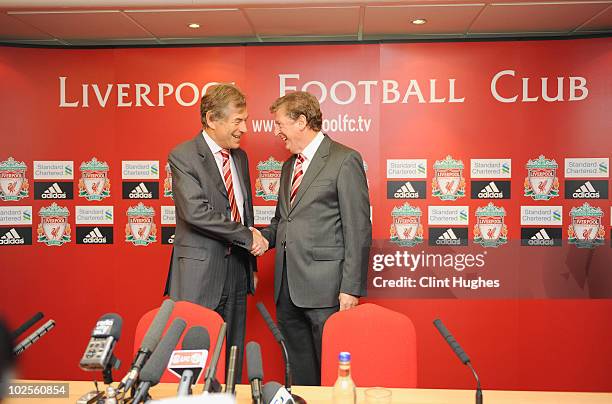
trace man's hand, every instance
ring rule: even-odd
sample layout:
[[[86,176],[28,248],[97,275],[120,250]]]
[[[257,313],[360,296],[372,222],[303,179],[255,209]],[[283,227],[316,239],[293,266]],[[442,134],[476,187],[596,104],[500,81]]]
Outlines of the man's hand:
[[[344,293],[340,293],[339,296],[340,311],[347,310],[352,308],[358,305],[359,299],[360,298]]]
[[[263,236],[260,231],[253,227],[249,227],[253,235],[253,242],[251,248],[251,254],[255,256],[260,256],[264,254],[268,250],[269,244],[267,240]]]

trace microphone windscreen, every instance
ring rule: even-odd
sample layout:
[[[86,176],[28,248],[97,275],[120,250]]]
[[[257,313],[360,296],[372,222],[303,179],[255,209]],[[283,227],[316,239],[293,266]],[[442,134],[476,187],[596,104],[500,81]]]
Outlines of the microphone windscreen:
[[[261,301],[256,304],[257,308],[267,324],[277,342],[284,341],[284,337],[272,319],[272,318],[268,311]]]
[[[176,348],[178,341],[186,326],[186,322],[180,318],[175,318],[167,332],[161,340],[149,359],[143,367],[140,374],[140,381],[150,382],[153,385],[157,384],[166,368],[174,349]]]
[[[121,316],[115,313],[108,313],[100,317],[92,333],[92,337],[106,337],[111,336],[118,341],[120,337],[122,328],[122,320]]]
[[[256,342],[252,341],[247,344],[246,349],[247,366],[247,370],[249,381],[256,379],[263,380],[263,373],[261,351],[260,345]]]
[[[274,381],[270,381],[263,386],[262,393],[263,402],[265,403],[269,403],[275,395],[280,388],[283,387],[280,383]]]
[[[28,329],[33,326],[36,322],[40,321],[44,316],[42,312],[38,312],[28,320],[12,333],[12,339],[14,340],[22,334]]]
[[[458,343],[441,321],[441,320],[437,319],[434,321],[434,325],[438,330],[439,332],[447,342],[453,351],[464,365],[471,361],[470,360],[467,354],[466,354]]]
[[[293,404],[294,402],[289,392],[285,388],[284,386],[279,383],[274,381],[270,381],[263,386],[262,391],[262,398],[263,404],[274,404],[278,403],[289,404]],[[281,388],[284,391],[280,392]]]
[[[210,337],[208,332],[206,328],[201,326],[194,326],[189,329],[184,338],[182,344],[182,350],[209,350],[210,346]]]
[[[170,299],[166,299],[162,304],[143,339],[141,345],[141,350],[154,351],[161,338],[161,336],[167,324],[174,307],[175,302]]]

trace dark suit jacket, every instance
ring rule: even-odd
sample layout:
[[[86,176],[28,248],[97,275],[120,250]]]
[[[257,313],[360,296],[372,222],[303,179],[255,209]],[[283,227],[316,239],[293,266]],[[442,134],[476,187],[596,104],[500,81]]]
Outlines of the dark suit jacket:
[[[313,158],[302,180],[293,205],[289,204],[290,188],[295,155],[285,162],[282,169],[280,191],[275,215],[269,227],[261,231],[270,243],[270,248],[276,246],[275,267],[275,300],[279,299],[284,253],[286,258],[288,284],[292,300],[298,307],[313,308],[338,306],[338,296],[340,292],[363,297],[366,293],[367,274],[372,233],[368,189],[362,159],[359,153],[325,136]]]
[[[248,227],[254,224],[253,210],[247,154],[241,149],[232,150],[231,154],[237,170],[239,178],[233,178],[234,187],[240,186],[244,197],[243,218],[245,225],[232,221],[227,192],[213,155],[201,132],[195,138],[179,145],[171,152],[168,158],[172,173],[172,186],[176,210],[176,230],[170,268],[166,287],[166,291],[174,300],[186,300],[214,309],[219,303],[226,276],[225,256],[233,249],[240,248],[247,263],[249,294],[254,292],[252,272],[256,270],[256,259],[248,253],[252,243],[252,235]]]

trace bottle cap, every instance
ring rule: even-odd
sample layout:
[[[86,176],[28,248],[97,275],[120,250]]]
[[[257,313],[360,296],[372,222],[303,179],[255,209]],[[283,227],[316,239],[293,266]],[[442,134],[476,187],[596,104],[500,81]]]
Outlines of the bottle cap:
[[[351,354],[348,352],[340,352],[339,357],[339,361],[342,362],[350,362],[351,358]]]

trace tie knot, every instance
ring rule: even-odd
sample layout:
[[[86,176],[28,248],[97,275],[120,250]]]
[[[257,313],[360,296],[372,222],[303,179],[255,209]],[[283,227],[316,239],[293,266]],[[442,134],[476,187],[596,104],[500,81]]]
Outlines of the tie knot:
[[[304,162],[305,160],[305,158],[303,154],[299,153],[297,156],[297,160],[300,164]]]
[[[229,158],[229,150],[225,149],[221,149],[220,151],[221,155],[222,156],[224,161],[228,160]]]

